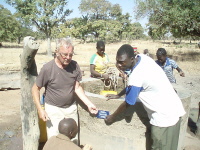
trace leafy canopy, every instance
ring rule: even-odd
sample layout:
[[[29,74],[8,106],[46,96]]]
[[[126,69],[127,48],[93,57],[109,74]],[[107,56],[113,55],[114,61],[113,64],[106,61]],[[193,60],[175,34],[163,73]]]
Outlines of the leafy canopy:
[[[33,34],[32,30],[27,26],[20,21],[20,18],[17,17],[17,14],[15,14],[13,15],[9,10],[5,8],[1,5],[0,6],[0,42],[4,42],[7,41],[11,42],[14,41],[18,41],[19,44],[22,36],[26,36],[28,33],[29,35]]]
[[[173,36],[178,38],[182,37],[191,36],[199,36],[200,34],[200,5],[200,1],[198,0],[139,0],[135,1],[137,2],[136,18],[141,18],[145,16],[149,17],[149,24],[150,33],[149,31],[150,36],[154,36],[161,37],[166,33],[168,32],[172,33]]]
[[[10,5],[14,6],[17,11],[21,16],[21,17],[27,21],[31,21],[37,28],[45,34],[47,38],[51,37],[51,32],[52,28],[56,26],[60,23],[62,23],[66,21],[66,16],[68,16],[72,11],[68,9],[67,8],[66,6],[68,2],[67,0],[7,0],[7,3],[12,4]]]
[[[119,4],[113,4],[108,1],[104,0],[81,0],[81,2],[79,8],[82,14],[82,18],[74,18],[67,21],[65,25],[65,29],[62,25],[61,29],[61,33],[66,33],[76,38],[82,39],[84,42],[89,37],[93,36],[96,40],[99,39],[108,40],[113,41],[122,40],[122,38],[129,38],[133,35],[139,35],[143,34],[143,29],[139,30],[135,30],[132,28],[138,28],[138,25],[137,27],[133,25],[132,24],[130,19],[131,17],[129,13],[123,14],[122,15],[122,10]],[[133,34],[133,30],[135,32],[142,32]]]

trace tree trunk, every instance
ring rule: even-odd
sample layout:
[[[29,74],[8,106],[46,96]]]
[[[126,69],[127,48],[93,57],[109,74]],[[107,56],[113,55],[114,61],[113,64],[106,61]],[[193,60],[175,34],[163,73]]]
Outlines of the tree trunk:
[[[48,56],[52,56],[51,45],[51,41],[50,37],[47,37],[47,45],[48,43],[47,48],[48,46],[47,54]]]
[[[21,37],[16,38],[18,39],[17,42],[19,45],[21,41]]]
[[[34,38],[29,36],[24,38],[25,44],[24,42],[24,47],[23,51],[21,55],[21,95],[22,99],[21,106],[21,117],[22,125],[23,145],[23,150],[37,150],[38,148],[39,133],[38,118],[37,110],[33,101],[32,94],[31,90],[36,78],[37,74],[37,69],[34,57],[35,57],[36,54],[39,47],[39,44],[34,41]]]

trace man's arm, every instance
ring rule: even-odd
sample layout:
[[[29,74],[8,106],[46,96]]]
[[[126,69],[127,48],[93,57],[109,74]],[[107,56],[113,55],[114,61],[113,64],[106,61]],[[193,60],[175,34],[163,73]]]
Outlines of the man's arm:
[[[86,143],[82,149],[83,150],[92,150],[93,149],[91,145],[87,144]]]
[[[116,116],[123,112],[124,110],[125,112],[125,109],[131,105],[128,104],[124,101],[116,110],[112,115],[108,115],[105,119],[105,123],[108,125],[112,124],[115,120]]]
[[[177,63],[173,60],[171,59],[170,65],[171,63],[172,67],[173,68],[175,69],[179,72],[180,76],[185,77],[185,75],[181,68],[178,67]]]
[[[185,75],[181,68],[177,67],[176,70],[179,72],[180,76],[185,77]]]
[[[104,73],[102,74],[96,71],[95,70],[95,65],[94,64],[90,64],[90,70],[91,74],[97,77],[104,78],[106,81],[109,77],[108,74]]]
[[[90,70],[91,74],[97,77],[101,77],[101,74],[99,72],[95,71],[95,65],[94,64],[90,64]]]
[[[109,99],[106,100],[113,99],[117,99],[124,95],[126,91],[126,88],[124,88],[120,93],[116,95],[112,94],[108,94],[105,96]]]
[[[89,109],[90,113],[95,114],[97,114],[98,110],[95,105],[91,102],[85,94],[83,90],[83,89],[78,81],[76,81],[75,90],[75,92],[77,95],[83,102],[88,108],[88,111]]]
[[[41,87],[39,87],[35,84],[37,83],[35,83],[32,88],[32,94],[34,102],[38,111],[39,117],[44,121],[50,120],[49,119],[49,118],[47,114],[43,108],[42,107],[40,103],[40,91]]]

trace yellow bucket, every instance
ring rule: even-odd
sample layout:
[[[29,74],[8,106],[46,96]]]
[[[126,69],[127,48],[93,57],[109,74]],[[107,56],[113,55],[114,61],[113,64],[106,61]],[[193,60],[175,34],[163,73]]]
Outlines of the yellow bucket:
[[[39,142],[42,143],[47,141],[47,135],[46,126],[46,122],[39,118],[39,123],[40,135]],[[42,108],[44,109],[43,105]]]
[[[113,94],[117,95],[117,91],[106,91],[104,90],[100,92],[100,95],[106,96],[108,94]]]

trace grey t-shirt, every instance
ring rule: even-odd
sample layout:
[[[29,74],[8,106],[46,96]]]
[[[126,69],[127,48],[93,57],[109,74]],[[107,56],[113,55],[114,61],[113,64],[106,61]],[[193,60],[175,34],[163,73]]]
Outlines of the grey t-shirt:
[[[72,60],[68,66],[64,69],[59,68],[56,64],[54,59],[44,65],[41,70],[36,80],[36,85],[39,87],[45,87],[45,103],[47,103],[51,105],[59,107],[64,108],[68,107],[75,102],[74,96],[75,92],[74,93],[75,87],[75,82],[77,81],[81,81],[82,79],[82,77],[79,65],[78,66],[77,62]]]

